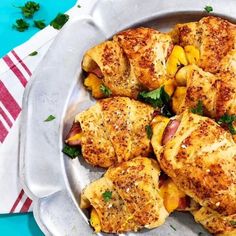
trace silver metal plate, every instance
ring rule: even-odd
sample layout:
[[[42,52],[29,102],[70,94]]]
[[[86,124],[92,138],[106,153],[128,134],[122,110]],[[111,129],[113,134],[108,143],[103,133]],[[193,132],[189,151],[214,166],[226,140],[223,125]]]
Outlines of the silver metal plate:
[[[115,33],[126,28],[136,25],[152,27],[164,32],[177,23],[198,20],[205,15],[203,8],[207,5],[212,5],[215,14],[235,22],[234,16],[236,12],[236,0],[228,0],[226,4],[225,0],[209,1],[171,0],[167,1],[159,0],[81,0],[80,3],[85,10],[83,15],[78,20],[71,23],[62,30],[51,47],[28,85],[25,93],[20,142],[20,176],[26,192],[34,201],[34,215],[38,224],[46,235],[56,235],[83,236],[94,235],[89,223],[85,212],[81,211],[78,204],[81,191],[89,182],[102,176],[103,170],[98,168],[92,168],[81,159],[72,160],[65,156],[61,152],[65,135],[68,131],[75,114],[91,106],[94,102],[87,91],[85,91],[81,83],[81,60],[86,50],[110,37]],[[176,213],[171,215],[163,226],[152,230],[144,230],[137,233],[128,233],[129,236],[133,235],[164,236],[170,235],[193,236],[201,232],[205,235],[209,235],[201,226],[195,223],[191,215],[187,213]],[[57,117],[54,121],[46,123],[42,121],[51,114]],[[175,226],[176,231],[169,226]]]

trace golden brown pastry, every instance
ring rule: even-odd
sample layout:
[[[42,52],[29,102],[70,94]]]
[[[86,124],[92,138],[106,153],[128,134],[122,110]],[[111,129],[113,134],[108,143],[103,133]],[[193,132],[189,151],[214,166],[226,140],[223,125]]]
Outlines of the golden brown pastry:
[[[153,29],[143,28],[129,29],[117,34],[110,40],[100,44],[87,51],[83,59],[82,68],[87,74],[83,84],[92,92],[92,97],[101,98],[112,96],[125,96],[101,100],[91,108],[77,115],[74,123],[66,141],[70,146],[81,146],[83,156],[87,162],[93,165],[104,167],[110,167],[103,177],[88,185],[84,190],[81,197],[81,208],[91,208],[90,222],[96,232],[118,233],[138,230],[142,228],[154,228],[164,223],[166,217],[175,210],[186,211],[191,211],[196,221],[200,223],[213,234],[220,235],[236,235],[236,144],[232,136],[211,119],[190,113],[192,109],[197,107],[200,101],[203,106],[204,115],[218,119],[225,114],[234,115],[236,111],[236,26],[218,17],[209,16],[203,18],[198,22],[179,24],[168,34],[161,33]],[[142,90],[152,90],[164,86],[165,90],[172,98],[172,108],[178,115],[170,119],[157,115],[152,121],[153,108],[133,100]],[[163,180],[160,175],[160,169],[157,162],[151,159],[136,156],[148,156],[152,151],[152,146],[162,169],[170,178]],[[146,127],[151,123],[153,133],[151,143],[145,131]]]
[[[182,68],[177,74],[177,79],[179,79],[179,74],[185,72],[184,76],[185,76],[186,81],[184,82],[181,81],[183,86],[178,86],[175,92],[172,100],[173,110],[178,114],[182,113],[184,110],[189,109],[196,107],[198,102],[201,101],[203,105],[204,109],[204,114],[211,117],[215,117],[217,108],[216,109],[217,90],[216,85],[217,77],[210,73],[204,71],[200,68],[195,65],[189,65]]]
[[[170,34],[172,37],[175,43],[183,47],[191,45],[200,50],[200,58],[196,64],[205,71],[213,73],[219,72],[220,68],[220,64],[223,58],[235,48],[236,42],[236,26],[228,21],[221,18],[212,16],[208,16],[201,19],[200,21],[181,24],[176,25],[173,30]]]
[[[152,145],[161,167],[169,177],[170,176],[179,189],[192,198],[202,206],[207,207],[225,216],[236,214],[236,145],[231,135],[211,119],[194,114],[185,111],[184,113],[176,117],[170,121],[168,118],[156,117],[152,123],[153,130]]]
[[[113,95],[118,95],[122,96],[135,97],[137,96],[139,90],[140,84],[136,77],[135,77],[134,73],[130,67],[129,62],[122,49],[117,42],[113,41],[106,41],[88,50],[85,55],[83,60],[82,67],[86,72],[94,74],[100,82],[110,89]],[[90,78],[86,78],[84,83],[89,87],[88,80]]]
[[[217,78],[216,86],[217,88],[216,111],[216,117],[220,117],[221,116],[225,113],[232,114],[236,114],[236,48],[229,53],[227,55],[221,62],[220,65],[220,69],[219,73],[216,74]]]
[[[153,29],[140,27],[140,28],[126,30],[114,36],[111,41],[106,41],[90,49],[86,52],[83,60],[82,67],[90,76],[87,77],[84,82],[85,86],[92,91],[95,98],[99,98],[104,97],[98,92],[94,92],[98,86],[98,84],[106,86],[111,92],[113,96],[125,96],[133,98],[136,98],[139,92],[145,89],[149,89],[152,90],[158,88],[171,79],[167,70],[167,60],[173,48],[173,44],[170,36]],[[93,78],[91,78],[91,74],[94,74]],[[96,82],[94,76],[96,76]]]
[[[195,221],[201,224],[211,233],[218,236],[235,236],[236,234],[236,214],[228,216],[223,216],[212,210],[208,208],[202,207],[200,209],[193,211],[192,211]]]
[[[125,97],[115,97],[101,100],[84,112],[78,114],[75,118],[75,122],[68,136],[66,142],[71,146],[80,145],[82,149],[82,154],[86,161],[94,166],[107,167],[120,162],[129,160],[139,155],[148,156],[151,151],[151,144],[146,132],[146,127],[151,121],[154,109],[148,105],[142,103]],[[75,126],[79,126],[74,133]]]
[[[173,48],[172,40],[169,35],[165,34],[153,29],[147,28],[139,28],[135,29],[130,29],[122,32],[114,36],[113,40],[117,42],[123,50],[129,61],[131,68],[133,68],[135,76],[139,82],[142,86],[151,90],[158,88],[165,83],[168,77],[167,72],[167,68],[166,63],[167,59],[171,52]]]
[[[149,229],[160,226],[165,220],[168,214],[164,206],[163,200],[160,194],[160,190],[158,185],[160,172],[160,168],[155,160],[142,157],[138,157],[120,164],[114,167],[110,167],[103,177],[88,185],[83,191],[81,198],[81,208],[87,208],[92,206],[91,223],[97,232],[101,231],[109,233],[118,233],[130,231],[136,231],[144,227]]]
[[[225,57],[222,61],[221,68],[220,72],[216,74],[209,73],[204,71],[200,68],[195,65],[189,65],[180,69],[176,76],[177,84],[179,85],[175,91],[173,96],[172,103],[173,110],[178,114],[182,113],[184,110],[189,109],[196,107],[199,101],[201,101],[203,105],[204,115],[214,118],[219,118],[225,114],[236,114],[236,51],[233,51]]]
[[[225,114],[236,114],[236,26],[233,24],[223,19],[216,17],[210,16],[202,18],[199,22],[193,22],[176,25],[170,34],[175,42],[184,48],[189,64],[193,64],[180,69],[176,75],[177,88],[173,96],[173,110],[178,114],[182,113],[185,109],[195,108],[200,100],[203,104],[204,110],[204,114],[213,118],[219,118]]]

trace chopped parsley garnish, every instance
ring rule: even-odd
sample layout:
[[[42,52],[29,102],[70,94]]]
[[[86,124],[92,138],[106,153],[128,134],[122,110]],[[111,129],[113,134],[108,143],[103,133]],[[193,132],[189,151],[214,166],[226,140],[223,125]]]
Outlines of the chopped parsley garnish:
[[[192,113],[197,114],[202,116],[203,114],[203,104],[201,100],[200,101],[199,100],[196,106],[197,107],[192,108],[191,111]]]
[[[37,3],[33,1],[30,1],[26,2],[24,6],[17,7],[20,8],[24,17],[29,18],[33,17],[34,13],[40,9],[40,5]]]
[[[145,129],[148,139],[151,139],[153,134],[153,133],[152,129],[150,125],[146,125],[145,128]]]
[[[229,220],[230,225],[234,227],[235,229],[236,227],[236,221],[231,220],[230,222]]]
[[[101,83],[100,89],[103,94],[107,97],[110,97],[112,93],[110,89],[104,85],[102,84]]]
[[[52,115],[50,115],[43,121],[48,122],[54,120],[56,117]]]
[[[148,103],[152,105],[152,106],[156,108],[157,107],[161,108],[164,104],[168,103],[170,99],[169,95],[165,92],[164,87],[163,85],[162,87],[152,91],[144,91],[139,93],[138,98],[138,99]]]
[[[176,231],[176,228],[172,225],[170,225],[171,228],[175,231]]]
[[[34,26],[40,29],[42,29],[46,27],[46,23],[45,25],[44,20],[34,20]]]
[[[33,51],[33,52],[28,55],[30,56],[34,56],[38,54],[38,52],[37,51]]]
[[[221,125],[226,125],[228,128],[231,134],[235,135],[236,133],[236,131],[233,125],[233,122],[236,121],[236,115],[231,115],[225,114],[216,122]]]
[[[161,114],[168,117],[174,116],[171,110],[169,102],[170,102],[170,96],[165,92],[164,87],[164,86],[161,87],[152,91],[144,91],[139,93],[138,95],[138,99],[141,101],[148,103],[155,108],[161,108]]]
[[[68,156],[73,159],[81,155],[81,150],[77,147],[71,147],[67,145],[65,145],[62,151],[62,152]]]
[[[112,192],[110,191],[105,191],[102,195],[103,198],[105,202],[108,202],[112,197]]]
[[[208,5],[206,6],[205,6],[204,10],[208,13],[212,12],[213,11],[213,7]]]
[[[51,21],[50,25],[54,28],[58,30],[60,30],[69,19],[69,15],[60,13],[55,17],[55,19]]]
[[[78,4],[77,7],[80,8],[81,8],[81,5]]]
[[[25,20],[21,19],[17,19],[16,22],[17,23],[13,25],[13,29],[14,27],[17,31],[22,32],[23,32],[29,28],[29,25]]]

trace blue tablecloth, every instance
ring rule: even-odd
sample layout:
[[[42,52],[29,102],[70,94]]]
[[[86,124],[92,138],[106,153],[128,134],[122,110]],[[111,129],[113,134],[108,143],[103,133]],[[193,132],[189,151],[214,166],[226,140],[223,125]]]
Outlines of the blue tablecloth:
[[[0,58],[13,48],[25,42],[38,31],[36,28],[32,27],[28,30],[22,33],[19,32],[13,29],[12,26],[16,19],[22,18],[22,16],[19,9],[16,8],[12,5],[19,6],[24,4],[27,0],[0,0],[0,43],[1,41],[0,50]],[[0,229],[1,235],[8,236],[39,236],[43,235],[43,234],[38,227],[33,217],[32,212],[28,214],[2,215],[0,215]],[[77,0],[61,0],[57,1],[53,0],[33,0],[36,2],[40,3],[41,10],[35,14],[34,19],[44,19],[47,24],[60,12],[65,12],[75,4]]]

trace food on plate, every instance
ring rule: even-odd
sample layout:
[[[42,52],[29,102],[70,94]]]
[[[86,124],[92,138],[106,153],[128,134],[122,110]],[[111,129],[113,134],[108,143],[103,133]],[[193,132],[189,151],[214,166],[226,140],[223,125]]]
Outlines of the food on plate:
[[[236,214],[228,216],[223,216],[214,211],[213,211],[209,208],[201,207],[200,209],[192,211],[195,221],[201,224],[211,233],[218,236],[232,236],[236,235]]]
[[[170,34],[174,42],[184,48],[189,64],[178,71],[176,75],[176,81],[177,87],[173,96],[173,110],[178,114],[182,113],[187,108],[195,107],[200,100],[203,104],[204,112],[205,115],[218,119],[225,114],[236,114],[236,30],[236,26],[233,24],[225,20],[218,17],[209,16],[203,18],[198,22],[193,22],[176,25]]]
[[[93,89],[100,89],[101,84],[108,88],[112,93],[114,95],[118,95],[132,97],[136,97],[139,89],[139,84],[136,78],[133,73],[130,69],[127,59],[124,55],[123,51],[120,47],[118,43],[113,41],[106,41],[91,49],[87,51],[85,55],[82,64],[82,69],[88,73],[87,79],[85,77],[84,84],[88,89],[92,91],[92,95],[96,98],[103,98],[107,96],[104,94],[94,94]],[[94,82],[91,79],[91,75],[92,73]],[[99,86],[93,85],[98,84]]]
[[[236,214],[236,144],[233,140],[232,136],[215,122],[209,118],[200,116],[186,111],[182,114],[170,119],[166,117],[159,116],[155,117],[151,125],[153,130],[152,143],[153,148],[162,169],[173,181],[180,190],[202,206],[203,208],[192,211],[197,222],[199,222],[212,233],[220,233],[235,232],[234,226],[230,225],[230,220],[234,219]],[[221,224],[216,223],[221,221]]]
[[[225,113],[230,114],[236,114],[236,49],[235,49],[229,53],[221,62],[220,67],[220,71],[215,75],[218,77],[217,86],[218,90],[217,91],[217,98],[216,102],[218,106],[217,108],[216,115],[217,118],[223,116]]]
[[[189,46],[192,46],[200,51],[195,54],[198,59],[193,63],[196,64],[205,71],[213,73],[217,73],[220,69],[220,65],[225,56],[227,56],[231,51],[235,49],[236,41],[236,26],[228,21],[221,18],[212,16],[208,16],[201,19],[200,21],[180,24],[177,24],[171,32],[170,34],[175,44],[179,45],[183,47],[189,52]]]
[[[118,233],[132,231],[136,231],[142,228],[146,228],[150,229],[162,225],[169,214],[165,207],[166,202],[170,212],[177,208],[180,198],[186,196],[181,192],[179,192],[175,185],[170,181],[167,183],[162,183],[162,187],[159,187],[160,181],[159,177],[161,172],[158,163],[152,159],[144,157],[137,157],[129,161],[121,163],[108,169],[104,176],[90,184],[83,190],[80,204],[81,208],[90,208],[91,212],[90,221],[96,232],[102,231],[109,233]],[[175,190],[176,195],[172,195],[170,200],[169,198],[169,193]]]
[[[108,88],[113,96],[125,96],[133,98],[136,98],[139,92],[146,89],[153,90],[171,82],[174,83],[173,78],[173,71],[177,70],[178,65],[181,64],[186,65],[187,61],[183,50],[180,46],[174,49],[172,54],[173,44],[170,36],[153,29],[140,27],[142,28],[129,29],[114,36],[112,40],[106,41],[88,50],[85,54],[82,64],[83,70],[87,72],[88,76],[84,81],[84,85],[90,90],[92,90],[92,94],[95,98],[101,98],[105,95],[97,94],[93,91],[98,86],[90,84],[92,83],[91,75],[96,76],[96,80],[93,78],[94,83],[97,84],[101,83]]]
[[[164,206],[169,214],[170,213],[171,213],[175,211],[175,210],[180,211],[189,211],[198,209],[198,205],[174,184],[174,182],[169,178],[162,180],[160,175],[159,182],[160,194],[163,199]]]
[[[156,30],[142,27],[134,29],[129,29],[115,35],[112,40],[102,43],[87,51],[84,57],[82,65],[83,69],[87,72],[87,76],[84,81],[84,85],[92,92],[92,96],[96,98],[102,98],[112,96],[125,96],[137,99],[143,91],[152,91],[163,86],[168,95],[173,97],[172,107],[175,113],[180,114],[186,109],[190,109],[196,106],[200,100],[203,104],[204,115],[218,119],[225,114],[236,114],[236,108],[236,26],[227,21],[217,17],[210,16],[202,18],[199,22],[193,22],[176,25],[172,31],[168,34],[161,33]]]
[[[164,223],[169,214],[175,211],[188,211],[192,213],[196,221],[204,226],[209,232],[219,235],[236,235],[236,42],[236,26],[221,18],[210,16],[199,21],[176,25],[170,33],[162,33],[153,29],[141,27],[126,30],[117,34],[112,38],[88,50],[83,57],[82,67],[86,75],[84,82],[85,87],[91,91],[93,97],[99,100],[96,104],[76,116],[71,129],[66,139],[67,148],[81,148],[82,156],[91,165],[109,168],[104,176],[88,185],[83,191],[81,198],[81,208],[90,210],[90,222],[95,232],[118,233],[138,230],[142,228],[155,228]],[[76,151],[72,156],[77,156]],[[153,160],[156,155],[157,161]]]
[[[113,98],[109,98],[101,100],[87,110],[76,115],[73,126],[66,139],[66,143],[71,146],[81,146],[82,154],[83,158],[89,163],[95,166],[108,167],[117,163],[128,160],[140,155],[147,156],[150,154],[151,150],[150,140],[146,132],[146,127],[151,122],[154,109],[150,106],[126,97],[117,97]]]
[[[166,34],[153,29],[147,28],[138,28],[136,29],[129,29],[115,35],[113,39],[118,42],[118,43],[123,50],[129,61],[130,67],[133,69],[135,76],[143,88],[147,88],[151,90],[158,88],[165,83],[169,76],[167,69],[167,59],[172,54],[173,44],[170,36]],[[176,53],[176,57],[182,62],[181,57]]]
[[[158,117],[159,120],[153,124],[153,131],[152,144],[160,164],[165,173],[172,178],[175,184],[185,193],[201,205],[212,209],[220,214],[228,216],[236,213],[236,150],[236,145],[231,135],[211,119],[204,117],[186,111],[173,119]]]
[[[178,85],[173,95],[172,102],[172,108],[175,113],[179,114],[183,112],[184,110],[195,107],[200,100],[203,105],[204,115],[214,118],[219,118],[225,114],[236,114],[236,74],[232,72],[228,71],[222,71],[215,75],[209,72],[205,72],[200,68],[195,65],[188,65],[188,66],[181,68],[176,75]]]
[[[203,105],[204,110],[204,114],[215,118],[217,107],[217,102],[216,104],[217,96],[217,91],[216,84],[217,78],[213,74],[204,71],[200,68],[195,65],[189,65],[180,69],[176,76],[177,80],[177,83],[180,82],[179,86],[177,88],[174,93],[172,101],[173,109],[176,114],[180,114],[187,109],[195,107],[200,100]],[[212,89],[213,85],[215,89]]]
[[[235,50],[224,58],[222,61],[221,69],[219,73],[215,74],[210,73],[203,70],[195,65],[189,65],[182,68],[178,71],[176,75],[176,79],[177,87],[173,95],[172,103],[172,107],[173,111],[180,115],[184,110],[195,107],[200,100],[203,105],[204,115],[214,118],[219,118],[225,114],[236,114],[236,50]]]

